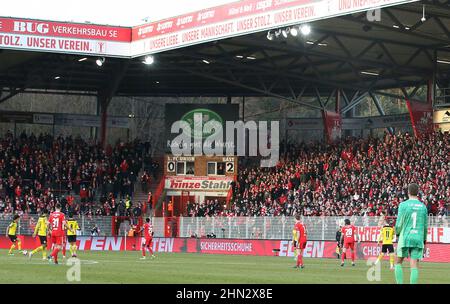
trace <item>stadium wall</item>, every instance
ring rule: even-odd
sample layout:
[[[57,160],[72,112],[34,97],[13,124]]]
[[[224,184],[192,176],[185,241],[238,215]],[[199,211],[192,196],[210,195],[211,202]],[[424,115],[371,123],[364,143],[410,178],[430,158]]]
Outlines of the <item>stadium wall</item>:
[[[208,234],[213,234],[220,238],[239,239],[290,239],[292,236],[292,228],[295,222],[294,217],[265,217],[179,217],[178,234],[179,237],[186,237],[197,236],[202,237]],[[303,217],[303,221],[306,227],[309,238],[315,240],[322,240],[326,241],[335,240],[336,232],[347,217],[337,217],[330,216],[326,217]],[[363,241],[377,241],[380,232],[380,228],[384,221],[384,217],[376,217],[354,216],[349,218],[352,223],[357,227],[359,238]],[[450,243],[450,232],[449,221],[450,217],[437,217],[429,216],[428,242],[445,243]]]
[[[108,108],[108,115],[130,117],[130,129],[107,128],[107,143],[114,144],[118,141],[132,140],[136,138],[151,142],[153,155],[160,155],[164,154],[165,140],[164,109],[165,103],[196,104],[208,103],[217,104],[223,104],[227,102],[227,97],[114,97]],[[94,115],[98,115],[97,100],[95,96],[83,96],[33,93],[20,93],[0,104],[0,110],[9,111],[39,112]],[[239,118],[247,120],[280,120],[280,135],[284,136],[284,118],[288,113],[294,117],[320,117],[320,112],[306,107],[295,105],[285,101],[269,97],[245,97],[245,104],[242,97],[232,97],[232,103],[240,105]],[[99,131],[89,127],[69,127],[45,125],[33,124],[18,124],[15,131],[18,136],[23,130],[28,134],[32,133],[36,134],[45,133],[67,136],[68,135],[79,136],[86,140],[99,138]],[[311,134],[311,129],[306,132],[300,132],[292,139],[309,141],[321,138],[322,131],[317,129],[316,134]],[[0,136],[9,131],[14,132],[15,127],[13,123],[0,122]]]
[[[154,238],[153,243],[153,249],[155,252],[176,253],[189,253],[262,256],[294,257],[292,245],[292,241],[286,240],[253,240],[231,239],[205,239],[183,238]],[[81,251],[87,250],[92,251],[140,251],[143,240],[139,238],[113,237],[79,237],[77,241],[78,249]],[[336,242],[330,241],[308,241],[304,253],[304,257],[317,258],[336,258]],[[450,262],[450,244],[434,244],[427,244],[423,260],[425,262]],[[357,259],[362,260],[378,256],[382,247],[373,242],[361,242],[356,245]],[[28,236],[20,236],[23,249],[30,250],[40,246],[39,239]],[[8,249],[10,246],[10,240],[4,236],[0,236],[0,249]]]
[[[169,103],[194,103],[198,104],[205,103],[227,103],[227,97],[114,97],[108,108],[108,115],[130,117],[130,129],[107,128],[107,142],[113,144],[119,141],[131,140],[138,138],[144,141],[149,141],[153,144],[152,151],[155,156],[164,153],[165,132],[164,127],[164,104]],[[293,104],[287,101],[269,97],[245,97],[245,103],[243,97],[232,97],[232,103],[240,105],[239,113],[240,119],[249,120],[280,120],[280,134],[282,141],[287,136],[290,142],[310,141],[323,139],[323,131],[320,127],[316,130],[290,130],[287,135],[285,121],[286,118],[321,118],[321,112],[315,109]],[[93,96],[87,96],[29,93],[20,93],[0,104],[0,110],[9,111],[41,112],[73,114],[98,115],[97,98]],[[80,136],[86,140],[99,138],[99,132],[94,128],[88,127],[66,126],[30,124],[19,124],[0,122],[0,135],[4,134],[9,130],[13,132],[15,127],[17,135],[24,131],[28,134],[51,133],[49,134]],[[394,104],[384,96],[379,98],[385,106],[386,115],[404,113],[404,102]],[[367,106],[362,110],[358,112],[357,116],[370,116],[379,115],[367,100]],[[315,97],[303,97],[304,102],[313,104],[317,102]],[[335,102],[332,97],[327,104],[327,109],[334,110]],[[370,133],[359,130],[354,135],[369,135]],[[32,75],[33,79],[39,80],[40,75]],[[383,130],[379,130],[381,135]]]
[[[172,234],[167,235],[165,227],[168,218],[160,217],[152,217],[155,238],[168,236],[185,238],[198,237],[205,237],[210,234],[223,239],[262,240],[280,240],[292,238],[292,228],[294,224],[294,217],[177,217],[177,228],[172,230]],[[109,216],[75,216],[80,226],[79,237],[91,236],[91,230],[95,226],[99,229],[99,236],[109,237],[115,235],[122,236],[127,235],[133,223],[128,220],[122,221],[117,227],[116,235],[112,233],[114,218]],[[340,225],[346,217],[304,217],[303,221],[306,227],[309,239],[324,241],[334,241],[336,233]],[[359,238],[363,241],[376,242],[380,232],[380,228],[383,218],[379,217],[355,217],[350,218],[351,222],[356,226]],[[427,241],[431,243],[437,243],[450,244],[450,217],[438,217],[430,216]],[[38,219],[38,215],[23,214],[19,221],[18,235],[30,236],[33,232]],[[0,231],[5,231],[12,219],[11,215],[1,214],[0,219]]]

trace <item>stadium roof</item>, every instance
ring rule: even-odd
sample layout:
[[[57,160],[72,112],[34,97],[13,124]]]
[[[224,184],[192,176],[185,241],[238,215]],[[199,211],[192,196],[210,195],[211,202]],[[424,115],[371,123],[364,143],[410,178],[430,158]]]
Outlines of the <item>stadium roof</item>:
[[[24,0],[16,0],[14,1],[9,1],[7,5],[2,6],[1,15],[5,16],[67,22],[67,21],[74,22],[122,26],[136,26],[144,23],[145,20],[158,20],[175,16],[236,1],[238,0],[201,0],[191,1],[169,0],[160,1],[136,0],[128,0],[118,5],[111,5],[111,0],[83,0],[71,1],[49,0],[34,1]]]
[[[437,84],[443,87],[450,87],[450,5],[447,1],[429,0],[381,9],[381,21],[368,22],[365,12],[312,22],[310,35],[267,40],[267,31],[164,52],[155,55],[155,64],[144,65],[141,58],[128,59],[108,58],[101,68],[95,64],[96,56],[79,61],[83,57],[76,55],[0,50],[0,86],[3,90],[0,102],[20,92],[32,92],[111,96],[273,96],[301,104],[304,96],[331,96],[337,88],[343,89],[344,100],[351,106],[356,92],[377,92],[389,88],[415,88],[403,93],[413,100],[418,86],[422,86],[435,76]],[[421,21],[423,4],[426,4],[426,21]],[[304,104],[311,107],[321,108],[323,104],[316,105]]]

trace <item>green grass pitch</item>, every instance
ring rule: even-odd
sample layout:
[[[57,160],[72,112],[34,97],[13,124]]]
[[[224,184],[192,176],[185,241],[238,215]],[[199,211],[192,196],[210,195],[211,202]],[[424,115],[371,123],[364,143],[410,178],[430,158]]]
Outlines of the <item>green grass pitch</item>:
[[[62,263],[58,265],[51,265],[47,262],[42,260],[42,256],[39,252],[30,260],[17,251],[14,256],[8,256],[7,250],[0,250],[0,283],[113,283],[196,283],[200,284],[215,283],[254,283],[258,284],[271,283],[277,284],[290,283],[353,283],[372,284],[376,283],[395,284],[394,273],[390,271],[388,260],[382,263],[381,281],[371,282],[367,280],[367,272],[369,268],[364,261],[360,260],[355,267],[351,267],[349,262],[341,269],[338,259],[305,259],[305,269],[293,269],[294,258],[276,257],[216,255],[178,253],[159,253],[155,259],[140,260],[140,251],[116,252],[99,252],[94,251],[78,252],[81,265],[80,282],[71,282],[67,280],[66,272],[71,267]],[[422,263],[419,278],[419,283],[450,283],[450,264],[440,263]],[[409,267],[407,262],[404,267],[404,274],[405,282],[409,282]]]

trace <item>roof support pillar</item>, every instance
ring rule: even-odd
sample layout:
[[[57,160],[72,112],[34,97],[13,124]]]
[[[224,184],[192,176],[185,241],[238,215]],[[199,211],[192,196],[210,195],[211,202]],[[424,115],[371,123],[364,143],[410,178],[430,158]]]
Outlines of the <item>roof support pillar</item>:
[[[427,82],[427,103],[433,105],[434,101],[435,91],[435,79],[434,74],[431,80],[430,78]]]
[[[371,92],[369,93],[378,111],[381,116],[385,116],[386,115],[384,110],[378,98],[374,93]],[[388,131],[392,134],[394,134],[394,129],[392,127],[388,127]]]
[[[339,113],[340,108],[341,96],[341,89],[339,88],[335,90],[335,112],[338,113]]]
[[[105,84],[98,92],[97,97],[97,101],[100,108],[101,121],[100,130],[100,142],[102,147],[104,148],[106,143],[107,123],[107,111],[108,107],[120,84],[125,74],[130,62],[128,59],[123,61],[119,61],[118,64],[113,67],[112,75]]]

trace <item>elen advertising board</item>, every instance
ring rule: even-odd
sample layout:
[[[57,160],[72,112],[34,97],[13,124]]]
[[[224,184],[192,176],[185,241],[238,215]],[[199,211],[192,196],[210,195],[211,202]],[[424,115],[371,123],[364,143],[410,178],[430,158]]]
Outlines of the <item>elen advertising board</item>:
[[[124,27],[39,20],[16,18],[0,17],[0,48],[89,55],[94,55],[130,58],[164,51],[201,43],[247,34],[255,32],[318,20],[373,9],[419,1],[417,0],[242,0],[170,18],[156,21],[134,27]]]
[[[229,255],[266,256],[294,257],[293,246],[292,241],[286,240],[254,240],[232,239],[207,239],[185,238],[154,238],[153,245],[154,252],[182,253],[222,254]],[[142,238],[108,237],[77,237],[77,244],[80,251],[88,250],[97,251],[111,251],[140,250],[143,243]],[[304,257],[315,258],[336,258],[336,242],[330,241],[308,241],[304,253]],[[450,262],[450,244],[431,243],[427,244],[423,260],[425,262]],[[357,260],[364,260],[378,256],[381,250],[381,246],[373,242],[361,242],[356,245]],[[22,248],[29,250],[40,246],[39,239],[28,236],[19,236],[22,242]],[[0,248],[5,249],[10,248],[10,241],[6,236],[0,236]]]

